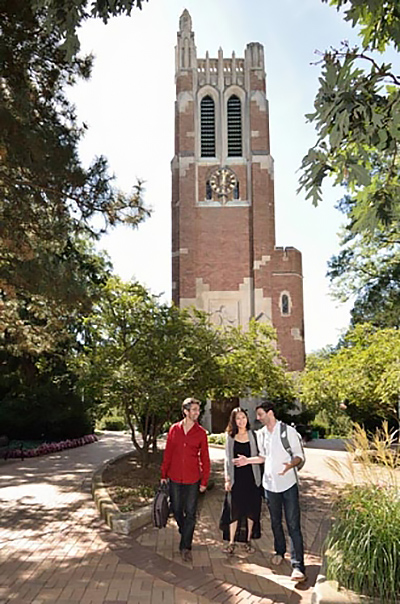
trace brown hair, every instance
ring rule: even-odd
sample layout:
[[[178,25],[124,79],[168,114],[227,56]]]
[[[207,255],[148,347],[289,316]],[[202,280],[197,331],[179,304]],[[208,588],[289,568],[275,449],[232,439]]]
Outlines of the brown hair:
[[[256,410],[261,408],[262,409],[266,412],[273,411],[273,412],[275,416],[275,404],[271,401],[265,400],[260,403],[256,405]]]
[[[250,424],[248,416],[247,411],[240,407],[235,407],[237,408],[232,409],[226,431],[232,438],[238,433],[238,427],[236,421],[236,417],[239,412],[244,413],[247,419],[246,429],[249,430],[250,428]]]
[[[195,404],[199,406],[200,408],[201,404],[200,401],[192,397],[189,397],[185,399],[182,404],[182,412],[184,415],[184,410],[186,410],[190,411],[192,403],[193,404]]]

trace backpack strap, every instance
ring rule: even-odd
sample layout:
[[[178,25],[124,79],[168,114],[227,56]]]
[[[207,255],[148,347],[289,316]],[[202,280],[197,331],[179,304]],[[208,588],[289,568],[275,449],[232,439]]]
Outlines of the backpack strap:
[[[287,434],[287,424],[283,422],[280,422],[280,436],[282,444],[285,450],[287,451],[291,458],[293,457],[293,453],[291,448],[289,442]]]
[[[280,428],[280,436],[282,444],[285,449],[288,453],[292,460],[293,454],[288,438],[287,431],[287,424],[281,421]],[[296,476],[296,480],[298,480],[297,474],[298,470],[302,468],[305,462],[304,451],[302,443],[299,436],[299,441],[303,455],[303,460],[298,465],[293,468]]]
[[[293,459],[293,453],[288,439],[287,430],[287,424],[281,421],[280,426],[280,436],[282,444],[285,449],[290,456],[291,460]],[[299,482],[298,477],[298,471],[297,467],[293,467],[293,469],[297,483]]]

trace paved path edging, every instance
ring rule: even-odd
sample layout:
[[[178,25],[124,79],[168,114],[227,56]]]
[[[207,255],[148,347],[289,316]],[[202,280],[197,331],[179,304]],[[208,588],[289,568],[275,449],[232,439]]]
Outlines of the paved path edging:
[[[325,575],[318,575],[316,583],[314,587],[311,604],[382,604],[380,601],[363,596],[361,596],[349,590],[339,587],[337,581],[327,580]]]
[[[103,480],[103,474],[110,464],[118,460],[131,455],[131,452],[120,455],[102,464],[93,474],[91,489],[93,498],[101,517],[109,527],[113,531],[120,534],[127,535],[151,522],[151,518],[152,504],[139,508],[132,512],[121,512],[110,496]]]
[[[125,535],[129,535],[135,531],[152,522],[152,503],[141,507],[131,512],[121,512],[110,496],[103,480],[103,473],[111,464],[126,457],[131,456],[132,451],[119,455],[103,463],[94,473],[92,477],[91,490],[93,499],[101,517],[113,532]],[[210,478],[207,486],[207,490],[214,488],[214,479]]]

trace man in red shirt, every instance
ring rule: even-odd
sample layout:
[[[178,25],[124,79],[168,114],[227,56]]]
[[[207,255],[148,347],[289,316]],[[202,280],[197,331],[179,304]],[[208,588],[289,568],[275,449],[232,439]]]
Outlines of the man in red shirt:
[[[161,482],[166,482],[169,478],[169,484],[171,507],[181,535],[181,539],[179,548],[184,561],[192,562],[192,542],[195,525],[198,497],[198,493],[206,490],[210,472],[210,463],[206,430],[199,425],[198,420],[200,412],[200,402],[193,398],[186,398],[182,404],[183,420],[172,425],[169,431],[161,469]]]

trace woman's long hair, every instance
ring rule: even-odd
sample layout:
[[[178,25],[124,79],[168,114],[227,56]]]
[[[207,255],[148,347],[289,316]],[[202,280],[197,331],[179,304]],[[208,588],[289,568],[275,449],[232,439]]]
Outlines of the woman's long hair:
[[[229,436],[234,437],[238,432],[238,427],[236,421],[236,417],[239,412],[243,413],[246,417],[247,419],[246,430],[250,430],[250,424],[248,416],[247,411],[243,409],[240,407],[235,407],[231,412],[228,424],[226,430]]]

